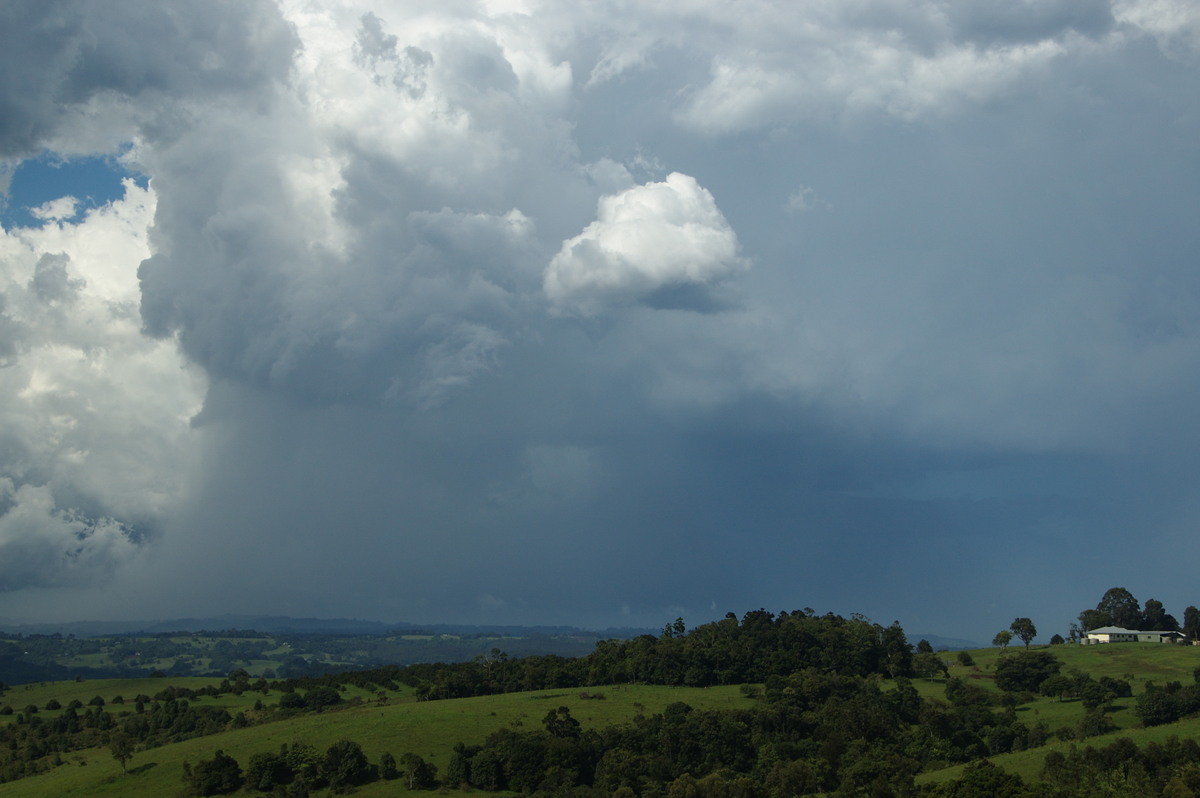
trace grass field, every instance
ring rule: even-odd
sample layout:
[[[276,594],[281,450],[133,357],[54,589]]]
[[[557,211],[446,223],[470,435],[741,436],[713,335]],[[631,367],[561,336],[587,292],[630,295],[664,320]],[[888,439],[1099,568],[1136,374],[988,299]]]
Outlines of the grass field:
[[[455,742],[477,743],[499,728],[538,730],[546,713],[563,705],[588,729],[628,721],[641,712],[652,714],[679,700],[701,710],[752,706],[738,687],[684,688],[638,685],[588,689],[605,695],[605,699],[584,698],[579,690],[546,691],[418,703],[408,688],[386,692],[386,704],[380,705],[375,694],[349,687],[342,695],[346,700],[361,699],[359,704],[317,714],[299,714],[285,721],[267,723],[135,753],[125,777],[106,748],[64,754],[65,764],[46,774],[0,785],[0,795],[11,796],[171,796],[182,790],[182,762],[209,758],[220,748],[245,765],[252,754],[273,751],[299,740],[323,750],[341,738],[358,741],[373,764],[384,754],[417,753],[444,772]],[[1175,736],[1200,738],[1200,718],[1148,729],[1138,728],[1134,701],[1149,682],[1193,682],[1193,672],[1200,664],[1200,648],[1142,644],[1116,644],[1090,647],[1058,646],[1050,649],[1063,663],[1064,672],[1073,669],[1130,681],[1136,698],[1118,700],[1109,712],[1120,732],[1081,741],[1052,739],[1046,747],[992,758],[994,763],[1029,780],[1037,780],[1046,752],[1084,745],[1102,746],[1123,733],[1139,744]],[[42,707],[53,697],[65,706],[74,698],[86,704],[98,694],[113,713],[130,710],[137,694],[153,695],[170,684],[197,689],[220,681],[206,678],[159,678],[130,680],[92,680],[24,685],[10,689],[0,701],[20,711],[29,703]],[[1079,702],[1040,698],[1017,708],[1021,720],[1030,725],[1042,721],[1050,731],[1077,726],[1085,713]],[[943,654],[951,675],[995,691],[993,677],[998,659],[1016,652],[985,649],[968,652],[975,664],[960,665],[955,652]],[[277,703],[279,694],[248,693],[196,699],[198,705],[217,706],[255,718],[253,702]],[[946,679],[915,679],[912,683],[924,697],[943,699]],[[367,796],[396,794],[396,783],[377,782],[360,788],[356,794]],[[957,778],[962,765],[924,774],[920,780],[941,781]],[[125,707],[111,703],[118,694],[128,702]],[[43,709],[39,714],[48,718],[57,713]],[[14,716],[0,717],[0,722],[12,722]]]
[[[65,763],[52,772],[0,785],[3,796],[80,796],[171,796],[182,790],[182,762],[210,758],[218,748],[235,758],[244,766],[253,753],[277,751],[282,744],[300,740],[323,750],[341,738],[359,742],[371,762],[376,763],[385,751],[398,757],[407,752],[417,753],[444,771],[455,742],[477,743],[499,728],[538,729],[547,712],[565,705],[586,729],[632,720],[640,712],[655,714],[672,702],[682,701],[700,710],[752,706],[737,687],[683,688],[639,685],[589,689],[590,694],[604,693],[605,699],[582,698],[579,690],[548,691],[430,702],[414,702],[409,691],[389,692],[385,707],[366,702],[359,706],[314,714],[299,715],[287,721],[253,726],[136,753],[128,765],[130,773],[122,778],[119,765],[104,748],[64,755]],[[357,796],[395,795],[396,783],[377,782],[357,789]],[[55,697],[64,702],[72,682],[39,686],[46,698]],[[243,696],[251,705],[261,695],[248,693]],[[105,683],[128,694],[137,689]],[[167,679],[150,680],[161,689]]]
[[[1045,747],[991,757],[992,762],[1028,780],[1037,780],[1047,753],[1052,750],[1067,751],[1073,746],[1103,746],[1124,735],[1140,746],[1151,741],[1162,741],[1172,736],[1200,739],[1200,718],[1186,719],[1177,723],[1145,729],[1140,727],[1134,709],[1137,696],[1145,691],[1147,683],[1165,684],[1172,681],[1194,683],[1193,671],[1200,666],[1200,647],[1129,643],[1086,646],[1033,647],[1052,652],[1063,664],[1062,672],[1078,669],[1098,679],[1105,676],[1129,681],[1135,697],[1115,700],[1108,714],[1118,728],[1116,732],[1083,740],[1062,741],[1053,738]],[[1084,710],[1080,702],[1041,697],[1016,709],[1020,719],[1029,726],[1041,720],[1052,733],[1062,727],[1073,728],[1083,719]],[[976,664],[970,667],[958,664],[955,653],[943,653],[944,660],[953,663],[949,669],[951,675],[970,680],[975,684],[996,690],[991,676],[1000,657],[1013,654],[1011,646],[1008,655],[995,648],[968,652]],[[924,697],[944,697],[945,680],[917,680],[913,682]],[[922,775],[919,781],[951,781],[960,775],[963,764]]]

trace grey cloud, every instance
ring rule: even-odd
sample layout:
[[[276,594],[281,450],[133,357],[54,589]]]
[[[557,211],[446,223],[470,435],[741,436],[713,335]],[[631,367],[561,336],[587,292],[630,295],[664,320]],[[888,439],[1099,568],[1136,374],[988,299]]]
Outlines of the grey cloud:
[[[1053,0],[1046,2],[1031,2],[1024,0],[1000,4],[989,3],[984,0],[968,0],[946,5],[946,11],[957,36],[969,41],[992,43],[1027,43],[1060,37],[1067,32],[1074,32],[1090,38],[1100,38],[1113,29],[1115,22],[1109,0]]]
[[[23,343],[28,334],[24,325],[7,312],[7,297],[0,292],[0,368],[11,365],[15,362],[23,348]]]
[[[355,60],[362,65],[373,64],[379,60],[397,60],[397,36],[384,33],[383,21],[371,11],[362,16],[361,25],[356,35],[355,50]]]
[[[32,587],[55,586],[101,581],[120,565],[127,562],[134,549],[134,535],[132,529],[111,518],[91,518],[76,512],[57,509],[48,486],[15,485],[9,480],[0,478],[0,495],[9,505],[0,516],[0,588],[0,593]]]
[[[242,3],[189,2],[164,5],[125,1],[100,6],[87,2],[19,0],[4,4],[0,19],[0,156],[24,156],[37,151],[66,124],[70,111],[91,101],[120,103],[119,97],[162,96],[240,91],[249,85],[285,79],[295,39],[273,5],[265,0]],[[119,138],[102,142],[110,148],[122,143]],[[128,126],[115,135],[127,138],[132,132]],[[240,24],[228,24],[235,17]]]
[[[47,253],[39,258],[35,266],[34,274],[28,286],[40,300],[47,303],[70,304],[86,284],[84,280],[70,276],[67,267],[70,262],[70,257],[64,253]]]
[[[133,156],[158,198],[139,281],[141,322],[159,354],[176,342],[209,379],[203,412],[177,448],[195,458],[156,470],[183,474],[154,509],[131,491],[70,469],[83,450],[112,451],[99,415],[33,476],[57,475],[46,529],[65,529],[64,506],[82,518],[149,519],[158,566],[144,590],[169,593],[181,613],[263,606],[297,614],[660,624],[668,606],[688,618],[756,606],[810,606],[925,619],[966,636],[1035,593],[1045,617],[1066,617],[1131,527],[1146,530],[1138,573],[1163,578],[1152,557],[1195,547],[1181,534],[1197,516],[1187,480],[1199,431],[1189,398],[1196,394],[1195,69],[1113,31],[1095,3],[1025,5],[1002,10],[917,2],[813,3],[781,15],[769,2],[491,16],[469,6],[437,11],[351,7],[339,16],[314,3],[293,31],[269,6],[229,7],[222,35],[178,29],[197,48],[238,50],[265,30],[268,41],[240,84],[164,73],[173,90],[116,64],[101,69],[141,120]],[[76,274],[80,303],[105,284],[75,249],[70,264],[32,257],[7,291],[9,318],[21,323],[31,295],[67,296]],[[139,561],[120,534],[98,534],[97,574],[111,563]],[[90,128],[36,107],[40,134],[83,137]],[[245,554],[218,569],[197,569],[232,546]],[[114,584],[138,584],[119,564]]]

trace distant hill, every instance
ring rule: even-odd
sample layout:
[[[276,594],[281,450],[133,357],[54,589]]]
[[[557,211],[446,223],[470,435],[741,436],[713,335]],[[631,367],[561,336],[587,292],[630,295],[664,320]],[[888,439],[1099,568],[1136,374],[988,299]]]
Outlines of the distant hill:
[[[601,630],[591,630],[568,626],[534,626],[389,623],[357,619],[333,618],[297,618],[281,616],[225,614],[212,617],[157,620],[105,621],[82,621],[62,623],[22,623],[0,618],[0,631],[15,635],[56,634],[86,637],[141,633],[153,635],[174,632],[220,631],[234,629],[279,634],[327,634],[344,635],[367,634],[444,634],[466,636],[473,635],[525,637],[534,636],[581,636],[627,639],[643,634],[657,634],[659,630],[646,628],[612,627]]]
[[[932,646],[935,651],[944,650],[951,651],[984,648],[986,646],[978,642],[962,639],[945,637],[932,634],[908,634],[908,641],[914,645],[923,638]]]
[[[212,617],[143,621],[0,625],[0,683],[18,684],[75,678],[131,678],[161,672],[174,676],[223,676],[240,667],[255,675],[305,676],[388,665],[469,661],[498,650],[511,657],[552,655],[569,658],[590,654],[601,640],[632,638],[652,630],[634,629],[583,630],[573,627],[538,627],[392,623],[346,619],[294,618],[280,616],[226,615]]]

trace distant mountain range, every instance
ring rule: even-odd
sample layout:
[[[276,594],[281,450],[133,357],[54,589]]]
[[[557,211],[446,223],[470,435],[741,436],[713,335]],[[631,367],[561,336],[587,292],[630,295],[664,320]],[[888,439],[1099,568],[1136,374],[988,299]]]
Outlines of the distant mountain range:
[[[973,641],[963,639],[951,638],[930,634],[911,634],[906,631],[906,636],[909,643],[915,646],[920,640],[924,639],[932,646],[935,651],[945,650],[949,651],[984,648],[983,644]]]
[[[430,633],[466,636],[477,635],[527,637],[581,636],[625,639],[644,634],[658,634],[660,630],[646,628],[618,627],[596,630],[567,626],[534,626],[389,623],[357,619],[333,618],[295,618],[284,616],[244,615],[225,614],[211,617],[158,620],[105,621],[83,621],[60,623],[20,623],[0,618],[0,631],[12,634],[57,634],[87,637],[141,633],[154,635],[170,632],[189,632],[236,630],[281,634],[300,634],[369,635]]]

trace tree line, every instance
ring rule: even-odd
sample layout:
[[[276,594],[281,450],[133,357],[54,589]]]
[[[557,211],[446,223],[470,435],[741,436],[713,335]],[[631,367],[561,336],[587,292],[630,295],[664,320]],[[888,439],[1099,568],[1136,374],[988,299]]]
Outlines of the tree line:
[[[0,779],[17,778],[62,762],[58,752],[107,744],[123,770],[143,749],[243,725],[283,719],[294,713],[327,711],[347,703],[341,695],[349,685],[380,693],[408,683],[423,700],[504,692],[639,682],[672,685],[740,684],[755,701],[749,709],[701,711],[679,701],[659,713],[585,731],[565,706],[547,712],[539,729],[500,728],[481,742],[459,742],[443,775],[414,754],[368,762],[357,742],[347,740],[322,753],[300,743],[253,755],[244,766],[222,751],[183,768],[184,787],[194,794],[218,794],[242,788],[297,796],[317,787],[344,791],[374,778],[407,778],[410,789],[465,786],[482,791],[514,791],[546,798],[633,798],[782,798],[811,794],[891,796],[1024,795],[1065,798],[1084,794],[1055,776],[1033,790],[1018,779],[982,764],[971,765],[956,783],[917,786],[917,773],[1043,745],[1050,735],[1046,725],[1015,710],[1037,693],[1082,701],[1088,713],[1076,727],[1055,731],[1059,738],[1080,740],[1112,730],[1104,709],[1129,692],[1129,684],[1067,671],[1050,650],[1024,650],[1003,656],[993,672],[999,694],[965,678],[947,679],[941,698],[921,697],[911,679],[935,677],[937,656],[926,643],[916,655],[898,623],[885,627],[859,616],[756,610],[688,630],[680,619],[658,634],[598,644],[593,654],[574,659],[547,657],[510,658],[498,649],[467,663],[382,668],[268,682],[237,670],[219,684],[199,690],[168,686],[155,695],[51,707],[58,716],[42,719],[37,707],[7,710],[17,718],[0,729]],[[1138,697],[1137,715],[1147,727],[1200,711],[1200,687],[1169,684]],[[1191,749],[1179,749],[1145,776],[1163,789],[1187,777]],[[227,691],[261,693],[252,710],[235,713],[196,705],[196,699]],[[1069,760],[1048,760],[1046,772],[1067,773],[1075,765]]]
[[[1200,609],[1193,605],[1184,609],[1182,626],[1174,616],[1167,612],[1162,602],[1152,598],[1146,600],[1142,606],[1130,591],[1123,587],[1113,587],[1105,592],[1096,606],[1081,611],[1076,621],[1071,624],[1070,632],[1072,640],[1078,639],[1092,630],[1108,626],[1114,626],[1131,630],[1152,631],[1174,631],[1183,633],[1189,640],[1200,640]]]

